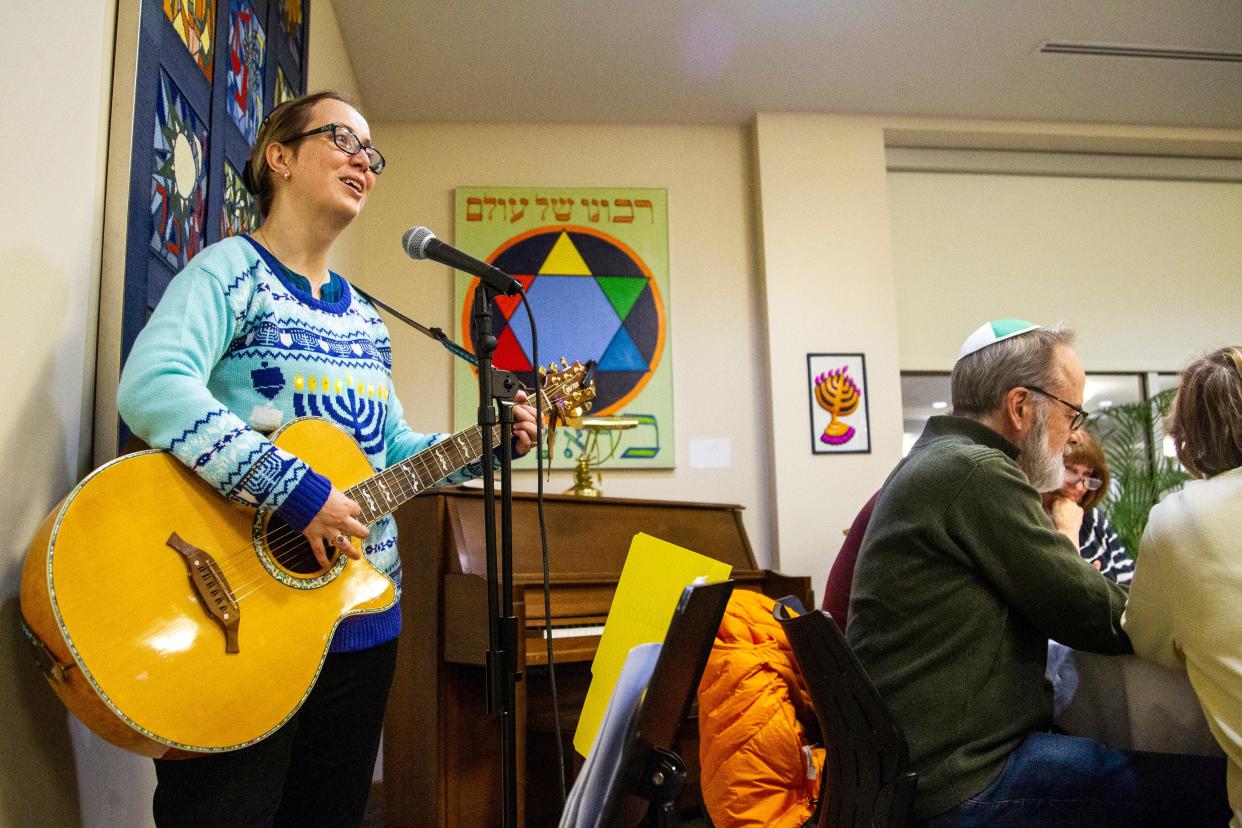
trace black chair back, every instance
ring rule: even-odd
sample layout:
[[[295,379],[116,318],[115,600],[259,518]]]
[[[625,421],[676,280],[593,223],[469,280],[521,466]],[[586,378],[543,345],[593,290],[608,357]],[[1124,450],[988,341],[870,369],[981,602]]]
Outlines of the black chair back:
[[[826,747],[826,765],[821,787],[827,797],[820,809],[819,828],[907,826],[918,777],[910,768],[907,741],[879,694],[830,615],[822,610],[803,614],[798,600],[786,598],[777,603],[773,613],[784,629],[811,696]]]

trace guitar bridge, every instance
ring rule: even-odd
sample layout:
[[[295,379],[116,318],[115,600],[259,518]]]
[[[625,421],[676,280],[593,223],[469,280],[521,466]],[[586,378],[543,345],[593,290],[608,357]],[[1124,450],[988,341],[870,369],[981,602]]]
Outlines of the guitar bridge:
[[[174,532],[165,543],[182,555],[188,570],[190,581],[200,598],[200,602],[224,632],[226,653],[240,653],[237,634],[240,620],[240,608],[225,577],[212,557],[202,550],[187,543]]]

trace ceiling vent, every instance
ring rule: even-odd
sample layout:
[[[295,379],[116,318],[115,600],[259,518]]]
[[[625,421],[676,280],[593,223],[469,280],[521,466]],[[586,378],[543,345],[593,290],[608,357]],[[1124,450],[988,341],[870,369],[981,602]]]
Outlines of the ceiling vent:
[[[1242,63],[1242,52],[1233,52],[1110,44],[1063,42],[1057,41],[1046,41],[1040,45],[1039,52],[1047,54],[1085,55],[1092,56],[1207,61]]]

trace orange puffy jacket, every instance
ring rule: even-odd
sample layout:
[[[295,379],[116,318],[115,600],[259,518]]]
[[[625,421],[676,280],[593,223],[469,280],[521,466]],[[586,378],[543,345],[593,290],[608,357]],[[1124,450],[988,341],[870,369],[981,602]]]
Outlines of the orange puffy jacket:
[[[815,722],[813,709],[784,632],[773,616],[774,600],[750,590],[735,590],[725,612],[698,691],[702,799],[715,828],[797,828],[811,819],[819,791],[819,769],[823,769],[824,749],[814,748],[809,758],[803,747],[808,744],[802,721]]]

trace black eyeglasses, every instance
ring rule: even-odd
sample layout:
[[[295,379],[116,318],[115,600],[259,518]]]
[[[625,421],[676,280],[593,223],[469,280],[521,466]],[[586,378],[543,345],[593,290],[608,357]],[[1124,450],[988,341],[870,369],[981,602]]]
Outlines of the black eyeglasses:
[[[1070,426],[1071,431],[1080,429],[1085,423],[1089,415],[1087,411],[1082,408],[1056,396],[1039,387],[1029,386],[1023,386],[1031,391],[1034,391],[1052,399],[1073,410],[1075,414]]]
[[[1074,486],[1082,482],[1088,491],[1097,491],[1102,485],[1102,480],[1094,477],[1080,476],[1067,468],[1064,475],[1064,482],[1068,485]]]
[[[338,149],[351,156],[362,150],[366,154],[369,169],[377,175],[383,171],[386,162],[382,154],[372,146],[364,145],[359,137],[350,127],[335,123],[330,123],[320,127],[295,136],[282,143],[287,143],[324,132],[330,132],[334,143]]]

